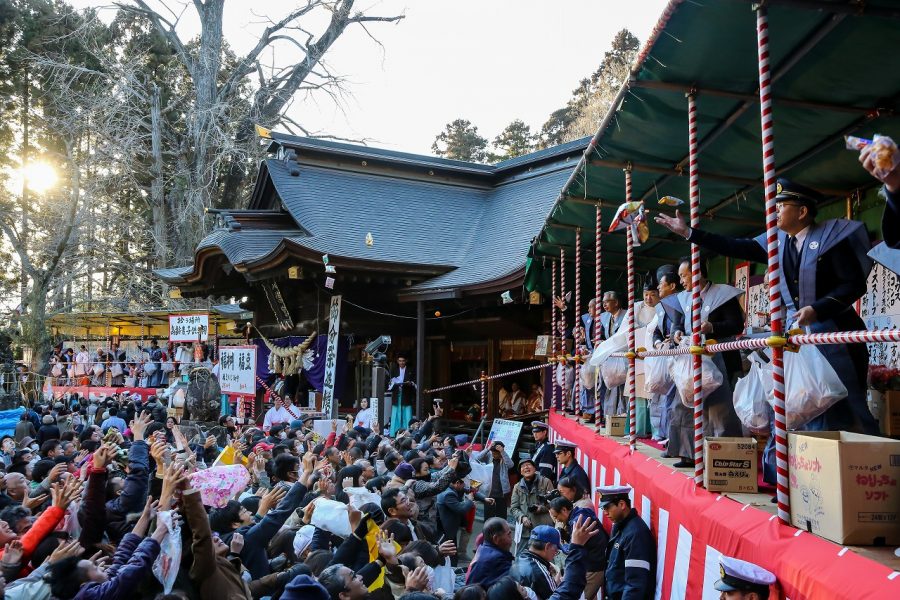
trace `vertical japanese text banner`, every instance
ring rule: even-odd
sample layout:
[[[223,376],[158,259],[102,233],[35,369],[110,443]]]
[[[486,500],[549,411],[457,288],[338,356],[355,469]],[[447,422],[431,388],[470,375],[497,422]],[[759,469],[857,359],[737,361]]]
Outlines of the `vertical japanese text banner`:
[[[220,388],[223,393],[234,393],[250,395],[256,395],[256,346],[229,346],[220,348],[219,378]]]
[[[329,319],[324,381],[323,382],[322,412],[329,418],[334,418],[337,413],[337,404],[334,399],[334,394],[337,358],[339,338],[341,307],[342,296],[336,295],[331,298],[329,313]]]

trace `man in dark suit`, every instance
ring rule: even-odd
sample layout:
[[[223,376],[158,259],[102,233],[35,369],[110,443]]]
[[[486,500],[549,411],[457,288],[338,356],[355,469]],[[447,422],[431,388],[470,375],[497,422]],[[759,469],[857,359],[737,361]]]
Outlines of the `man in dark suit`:
[[[388,383],[392,404],[390,426],[390,435],[395,436],[398,430],[407,428],[413,414],[416,392],[414,370],[409,366],[406,355],[400,355],[397,359],[397,367],[391,370],[391,378]]]
[[[825,198],[813,189],[779,178],[776,196],[781,293],[786,311],[785,326],[809,327],[812,332],[828,332],[862,330],[866,326],[852,306],[867,290],[866,281],[873,262],[865,255],[869,248],[869,238],[863,223],[841,219],[826,220],[820,223],[815,222],[818,206]],[[842,430],[871,434],[877,434],[877,425],[866,403],[866,382],[868,363],[868,351],[865,344],[833,344],[816,346],[832,366],[848,390],[848,396],[805,425],[805,430]],[[726,256],[765,263],[767,256],[765,233],[755,238],[730,238],[689,227],[676,211],[676,217],[656,216],[656,222],[691,241]]]
[[[489,504],[494,504],[493,499],[486,498],[477,492],[466,492],[464,479],[458,475],[452,475],[449,487],[437,496],[437,508],[439,523],[446,539],[455,543],[460,550],[464,552],[466,548],[460,548],[459,543],[459,531],[462,526],[466,516],[473,507],[476,500]],[[458,555],[453,555],[451,559],[453,565],[456,566]]]

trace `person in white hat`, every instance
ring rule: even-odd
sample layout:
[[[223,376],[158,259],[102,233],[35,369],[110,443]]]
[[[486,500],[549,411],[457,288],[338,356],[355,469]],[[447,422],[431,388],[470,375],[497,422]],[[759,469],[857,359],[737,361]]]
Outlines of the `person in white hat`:
[[[715,582],[714,589],[721,592],[719,600],[768,600],[770,593],[770,586],[777,582],[774,574],[750,562],[722,555],[720,559],[720,579]]]

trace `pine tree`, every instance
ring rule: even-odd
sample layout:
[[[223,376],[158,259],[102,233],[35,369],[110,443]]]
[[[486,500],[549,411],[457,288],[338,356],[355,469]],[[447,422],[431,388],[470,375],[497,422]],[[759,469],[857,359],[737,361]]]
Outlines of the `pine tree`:
[[[530,126],[526,124],[520,119],[516,119],[509,124],[493,141],[493,146],[502,152],[493,158],[499,160],[504,160],[527,154],[533,151],[535,147],[535,137],[531,132]]]
[[[438,156],[456,160],[471,162],[485,162],[488,156],[487,152],[488,140],[477,133],[479,129],[466,119],[457,119],[446,125],[444,130],[436,137],[431,150]]]
[[[540,138],[540,147],[547,147],[594,134],[602,119],[611,108],[612,102],[618,91],[628,78],[631,66],[639,49],[639,40],[626,28],[617,33],[612,42],[611,47],[605,54],[597,70],[588,79],[583,79],[573,93],[566,106],[553,112],[542,128]]]

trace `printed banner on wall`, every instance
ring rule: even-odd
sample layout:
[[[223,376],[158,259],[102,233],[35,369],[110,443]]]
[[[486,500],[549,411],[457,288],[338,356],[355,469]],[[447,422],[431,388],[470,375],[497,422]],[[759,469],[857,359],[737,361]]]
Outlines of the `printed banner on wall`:
[[[336,294],[331,300],[329,314],[329,325],[326,354],[325,371],[323,386],[322,413],[333,418],[337,413],[337,404],[334,399],[335,380],[336,372],[342,296]]]
[[[225,393],[233,393],[255,395],[256,391],[256,346],[232,346],[220,348],[219,380],[221,391]]]
[[[209,330],[209,314],[171,314],[169,317],[169,340],[173,342],[187,342],[202,341],[207,341]]]

